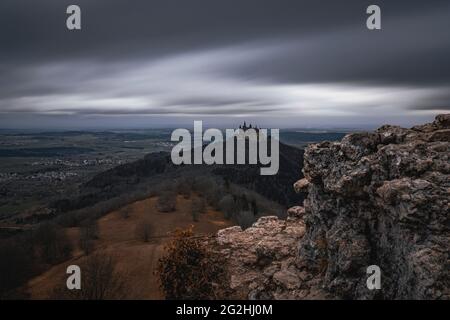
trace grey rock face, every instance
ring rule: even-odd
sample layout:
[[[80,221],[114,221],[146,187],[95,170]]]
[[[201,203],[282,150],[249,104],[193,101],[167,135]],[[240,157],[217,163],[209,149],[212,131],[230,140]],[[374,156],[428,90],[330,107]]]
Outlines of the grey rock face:
[[[296,266],[296,261],[298,250],[298,243],[305,233],[305,226],[301,217],[303,213],[303,207],[294,207],[288,213],[289,217],[284,221],[274,216],[262,217],[251,227],[243,231],[240,227],[231,227],[219,231],[212,247],[227,259],[227,267],[230,278],[229,280],[232,298],[255,299],[295,299],[330,298],[328,294],[319,287],[320,279],[313,279],[312,275],[306,272],[301,272]]]
[[[260,299],[450,299],[450,262],[449,258],[450,238],[449,221],[450,203],[450,141],[449,137],[450,115],[439,115],[433,123],[407,129],[386,125],[371,133],[355,133],[347,135],[341,142],[325,142],[311,145],[305,150],[304,165],[304,178],[293,185],[295,191],[309,193],[303,205],[289,208],[287,220],[281,220],[276,217],[264,217],[244,231],[238,226],[219,231],[211,247],[227,259],[230,286],[235,298]],[[381,269],[381,290],[371,290],[367,289],[367,266],[376,265]]]
[[[304,175],[308,182],[302,181],[296,184],[296,190],[304,192],[307,186],[308,196],[304,203],[303,219],[306,225],[306,234],[300,242],[297,268],[323,274],[323,285],[332,294],[341,298],[366,299],[378,298],[391,299],[449,299],[450,269],[449,251],[450,245],[449,220],[450,204],[450,114],[437,116],[433,123],[407,129],[386,125],[371,133],[355,133],[347,135],[341,142],[332,143],[328,142],[310,145],[305,152]],[[368,290],[366,284],[366,268],[370,265],[378,265],[382,272],[381,277],[382,285],[380,290]]]

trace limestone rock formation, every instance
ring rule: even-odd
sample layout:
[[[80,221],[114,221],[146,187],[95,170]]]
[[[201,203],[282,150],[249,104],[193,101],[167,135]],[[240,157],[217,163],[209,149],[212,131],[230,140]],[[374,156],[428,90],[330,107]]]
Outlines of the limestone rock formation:
[[[231,227],[218,232],[216,240],[220,253],[228,262],[228,268],[230,276],[230,288],[234,293],[233,298],[256,299],[289,299],[326,298],[326,293],[318,288],[311,286],[309,282],[320,281],[320,279],[315,279],[307,272],[299,272],[296,266],[296,261],[298,250],[298,243],[305,233],[305,226],[301,218],[302,206],[297,210],[291,210],[287,219],[282,220],[275,216],[268,216],[260,218],[253,226],[243,231],[240,227]]]
[[[371,133],[353,133],[345,136],[341,142],[325,142],[311,145],[305,150],[304,165],[304,178],[294,185],[295,191],[309,194],[303,205],[289,209],[286,222],[275,217],[262,217],[250,228],[243,232],[238,226],[219,231],[214,245],[228,260],[231,288],[240,297],[254,299],[298,299],[321,298],[360,299],[450,299],[450,262],[449,258],[450,238],[449,226],[450,198],[450,114],[437,116],[433,123],[407,129],[386,125]],[[367,269],[372,264],[381,268],[381,290],[367,290]]]
[[[305,152],[304,175],[309,182],[307,199],[304,203],[307,232],[300,245],[298,266],[311,270],[326,267],[324,271],[324,287],[332,294],[342,298],[427,299],[449,299],[450,241],[449,227],[450,171],[450,115],[439,115],[433,123],[406,129],[386,125],[371,133],[355,133],[347,135],[341,142],[332,143],[326,142],[309,146]],[[382,289],[370,291],[366,285],[366,270],[369,265],[378,265],[382,272]]]

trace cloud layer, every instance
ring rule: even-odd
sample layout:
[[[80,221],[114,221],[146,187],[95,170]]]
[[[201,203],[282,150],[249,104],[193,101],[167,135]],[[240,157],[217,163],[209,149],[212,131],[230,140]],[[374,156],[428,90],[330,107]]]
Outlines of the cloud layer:
[[[0,35],[3,41],[0,57],[0,127],[118,126],[122,127],[180,125],[194,119],[204,119],[215,125],[234,123],[236,117],[255,119],[264,125],[281,127],[324,126],[371,126],[386,122],[411,124],[450,109],[450,42],[447,34],[450,21],[450,5],[444,1],[425,6],[423,2],[399,1],[393,4],[382,0],[382,30],[373,32],[365,28],[365,4],[361,1],[346,1],[345,5],[330,1],[319,6],[313,1],[189,1],[189,5],[178,1],[135,1],[132,5],[124,0],[104,1],[80,1],[83,17],[83,31],[69,33],[65,28],[65,1],[43,1],[33,14],[23,10],[24,0],[4,0],[0,6]]]

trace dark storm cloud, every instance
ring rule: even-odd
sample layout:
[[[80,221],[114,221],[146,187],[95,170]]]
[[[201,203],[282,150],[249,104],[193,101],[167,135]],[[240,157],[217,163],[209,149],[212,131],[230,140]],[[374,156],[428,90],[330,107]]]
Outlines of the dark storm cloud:
[[[230,115],[255,115],[279,116],[287,119],[316,117],[339,117],[343,123],[351,117],[384,114],[394,117],[402,115],[418,118],[417,112],[431,113],[448,109],[450,81],[450,43],[448,35],[450,20],[450,4],[446,1],[370,1],[232,0],[136,0],[132,1],[120,0],[1,0],[0,8],[0,110],[3,114],[0,125],[27,114],[72,114],[75,122],[80,120],[74,115]],[[82,31],[70,33],[65,27],[65,10],[69,4],[79,4],[82,10]],[[365,26],[365,10],[372,2],[382,7],[382,31],[368,31]]]
[[[416,110],[439,110],[450,111],[450,91],[446,91],[441,93],[434,94],[421,101],[417,101],[419,102],[417,104],[412,106],[411,109]]]
[[[416,110],[437,110],[450,111],[450,105],[424,105],[420,106],[415,106],[411,107],[411,109]]]
[[[365,19],[364,10],[373,1],[355,0],[340,1],[292,0],[190,0],[186,1],[172,0],[135,0],[131,2],[124,0],[39,0],[38,2],[29,0],[2,0],[0,4],[0,34],[3,43],[2,58],[47,59],[58,58],[65,59],[76,56],[96,58],[104,58],[92,54],[108,57],[124,57],[144,55],[156,55],[173,50],[180,50],[193,47],[216,46],[260,38],[274,38],[287,34],[300,35],[335,30],[347,26],[364,26]],[[375,2],[383,7],[383,17],[395,19],[410,15],[421,14],[433,9],[444,12],[449,1],[441,0],[433,1],[433,5],[421,0],[388,1],[384,0]],[[81,6],[83,15],[83,32],[71,33],[65,29],[65,10],[67,6],[75,3]]]
[[[234,72],[243,77],[268,77],[273,80],[297,83],[302,82],[356,82],[361,81],[398,84],[431,84],[450,83],[450,43],[448,32],[450,25],[450,4],[443,10],[437,8],[432,11],[416,12],[406,17],[389,18],[383,18],[383,31],[375,33],[363,28],[345,27],[336,31],[331,31],[319,35],[288,38],[284,45],[270,55],[238,67]]]

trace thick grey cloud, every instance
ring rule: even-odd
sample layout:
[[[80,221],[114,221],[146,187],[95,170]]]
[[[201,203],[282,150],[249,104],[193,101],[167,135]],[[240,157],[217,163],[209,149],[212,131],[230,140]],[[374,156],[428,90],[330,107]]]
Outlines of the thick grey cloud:
[[[80,0],[76,1],[56,0],[2,0],[0,4],[0,127],[45,126],[59,126],[61,122],[74,127],[92,123],[101,126],[124,124],[114,118],[128,115],[128,126],[141,126],[145,124],[140,115],[151,125],[171,125],[204,118],[213,123],[232,123],[236,117],[253,118],[268,125],[290,126],[321,125],[374,125],[398,120],[401,125],[430,119],[435,113],[447,110],[450,105],[450,41],[448,35],[450,23],[450,4],[446,1],[376,1],[382,8],[382,31],[368,31],[365,27],[365,9],[372,1],[353,0],[349,1],[251,0],[238,1],[208,0],[177,1],[173,0]],[[65,8],[75,2],[82,8],[83,30],[70,33],[65,27]]]

